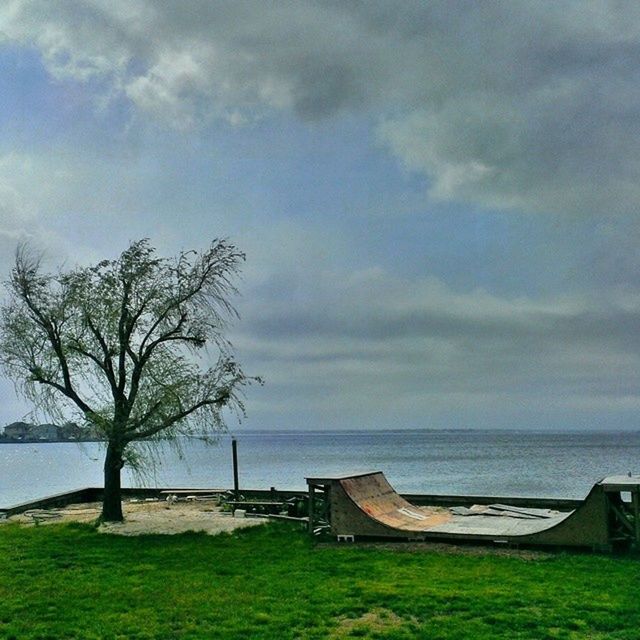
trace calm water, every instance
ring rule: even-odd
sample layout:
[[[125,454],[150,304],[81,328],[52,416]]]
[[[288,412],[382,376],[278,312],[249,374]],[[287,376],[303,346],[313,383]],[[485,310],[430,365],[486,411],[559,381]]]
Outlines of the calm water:
[[[396,489],[406,492],[563,497],[582,498],[595,481],[606,475],[640,471],[640,432],[616,433],[535,433],[495,431],[389,431],[385,432],[280,433],[241,433],[237,435],[241,486],[249,488],[276,488],[304,489],[306,476],[375,470],[383,470]],[[80,487],[101,485],[103,448],[100,444],[43,443],[43,444],[0,444],[0,507]],[[231,487],[232,481],[230,437],[223,437],[217,445],[208,446],[198,440],[184,442],[184,460],[167,447],[153,471],[141,479],[125,472],[124,485],[133,486]]]

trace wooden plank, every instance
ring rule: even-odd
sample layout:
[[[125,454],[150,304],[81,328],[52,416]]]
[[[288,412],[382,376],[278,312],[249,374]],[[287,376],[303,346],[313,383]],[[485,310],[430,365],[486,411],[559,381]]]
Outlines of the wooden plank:
[[[241,500],[237,501],[235,500],[233,501],[226,501],[225,504],[236,506],[279,506],[281,507],[286,506],[287,503],[282,502],[264,501],[245,501]]]
[[[616,514],[620,523],[632,533],[635,535],[635,530],[634,526],[630,523],[625,514],[622,510],[618,508],[619,507],[611,502],[609,504],[610,509]]]
[[[179,490],[164,490],[160,491],[160,495],[216,495],[223,494],[229,491],[225,489],[181,489]]]
[[[492,504],[488,506],[493,510],[505,511],[530,517],[541,518],[549,518],[559,514],[555,513],[548,509],[527,508],[501,504]]]

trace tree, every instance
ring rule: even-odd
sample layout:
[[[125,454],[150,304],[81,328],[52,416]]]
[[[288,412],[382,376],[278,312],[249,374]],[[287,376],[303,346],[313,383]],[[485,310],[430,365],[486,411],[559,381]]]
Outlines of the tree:
[[[95,430],[105,439],[103,521],[122,521],[121,470],[125,463],[134,464],[138,461],[135,443],[198,434],[205,436],[225,428],[223,407],[244,415],[243,387],[259,379],[246,376],[234,358],[232,344],[223,336],[229,318],[238,316],[229,299],[237,293],[233,281],[245,256],[226,240],[215,240],[205,252],[183,252],[173,259],[159,258],[147,239],[132,243],[116,260],[105,260],[94,266],[43,274],[40,261],[25,245],[19,248],[7,288],[9,295],[0,315],[0,362],[23,396],[35,403],[36,408],[56,419],[80,415],[86,428]],[[205,370],[199,365],[205,352],[216,363]]]

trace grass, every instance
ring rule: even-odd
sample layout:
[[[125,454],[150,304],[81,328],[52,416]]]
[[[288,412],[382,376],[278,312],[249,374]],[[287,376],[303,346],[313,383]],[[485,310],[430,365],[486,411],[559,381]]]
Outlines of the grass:
[[[489,552],[479,554],[398,548],[316,545],[302,532],[280,523],[213,537],[193,533],[176,536],[123,537],[100,534],[87,525],[51,525],[28,528],[11,525],[0,525],[0,638],[27,640],[100,639],[310,639],[330,638],[447,639],[640,639],[640,562],[637,558],[576,554],[500,555]]]

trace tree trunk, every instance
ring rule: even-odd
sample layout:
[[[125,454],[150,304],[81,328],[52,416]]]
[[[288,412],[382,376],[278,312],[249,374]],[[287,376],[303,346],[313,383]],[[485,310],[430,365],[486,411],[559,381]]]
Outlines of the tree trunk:
[[[108,522],[119,522],[123,521],[123,517],[121,499],[121,470],[123,466],[123,450],[121,446],[109,441],[104,466],[104,489],[103,504],[101,520]]]

